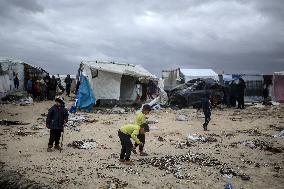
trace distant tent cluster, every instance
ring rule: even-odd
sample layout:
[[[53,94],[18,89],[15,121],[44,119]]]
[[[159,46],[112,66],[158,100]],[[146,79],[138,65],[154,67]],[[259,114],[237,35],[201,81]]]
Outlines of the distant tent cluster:
[[[154,83],[158,84],[159,79],[141,66],[137,65],[122,63],[98,61],[82,61],[79,67],[77,76],[71,75],[73,91],[77,90],[77,97],[76,106],[82,109],[91,110],[94,105],[107,103],[114,104],[127,104],[135,102],[139,96],[139,90],[145,97],[145,93],[148,84]],[[173,70],[162,70],[163,90],[168,91],[180,84],[185,83],[191,80],[200,78],[203,79],[212,79],[223,85],[227,83],[233,82],[241,78],[245,81],[247,87],[246,90],[246,96],[250,98],[261,98],[264,85],[270,86],[270,95],[275,101],[284,102],[284,71],[280,72],[276,72],[272,75],[233,74],[223,74],[219,75],[211,69],[182,69],[178,68]],[[44,69],[32,65],[23,61],[6,58],[0,58],[0,96],[2,97],[8,93],[16,90],[14,86],[14,79],[16,75],[19,80],[19,90],[25,90],[25,88],[27,81],[30,77],[43,78],[47,73]],[[58,76],[64,86],[64,79],[67,75],[60,75]],[[78,81],[77,87],[75,80]]]

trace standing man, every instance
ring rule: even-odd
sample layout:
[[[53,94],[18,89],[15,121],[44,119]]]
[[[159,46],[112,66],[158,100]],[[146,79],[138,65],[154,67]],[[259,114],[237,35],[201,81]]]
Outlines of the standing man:
[[[68,112],[65,107],[64,105],[64,101],[63,97],[59,96],[55,99],[56,104],[54,105],[49,109],[46,121],[46,126],[49,130],[50,128],[50,137],[49,139],[47,151],[50,152],[52,151],[53,143],[55,143],[55,144],[54,148],[59,150],[63,150],[62,149],[59,145],[60,138],[61,136],[61,132],[63,132],[64,126],[67,123],[68,119]]]
[[[18,75],[17,73],[14,79],[14,85],[15,89],[18,89],[19,87],[19,80]]]
[[[31,95],[32,97],[33,91],[33,85],[32,78],[29,78],[29,80],[27,82],[26,88],[28,95]]]
[[[49,83],[49,100],[54,100],[56,95],[57,81],[54,75],[53,75]]]
[[[49,87],[51,78],[50,77],[48,72],[47,74],[43,79],[46,85],[45,95],[45,99],[50,100],[49,91]]]
[[[238,108],[240,109],[244,109],[244,98],[246,86],[245,81],[241,78],[240,77],[239,82],[237,86],[237,89],[238,93],[237,91],[238,97],[237,95],[238,103]]]
[[[68,73],[67,77],[66,77],[64,82],[66,83],[66,93],[68,97],[70,96],[70,92],[72,81],[72,79],[71,79],[69,74]]]
[[[204,131],[207,131],[207,127],[209,123],[209,122],[211,119],[211,112],[210,99],[209,101],[210,97],[210,95],[211,94],[207,93],[206,92],[205,97],[202,103],[202,108],[204,113],[205,119],[205,121],[203,125]]]

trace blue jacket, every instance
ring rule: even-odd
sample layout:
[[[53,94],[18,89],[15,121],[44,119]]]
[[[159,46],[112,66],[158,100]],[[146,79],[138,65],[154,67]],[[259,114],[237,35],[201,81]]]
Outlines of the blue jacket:
[[[32,88],[33,85],[32,80],[28,80],[27,85],[27,90],[32,90],[33,86]]]
[[[47,125],[49,129],[63,129],[64,125],[65,124],[63,123],[68,121],[68,112],[64,106],[58,106],[54,105],[49,109],[46,121],[46,125]]]

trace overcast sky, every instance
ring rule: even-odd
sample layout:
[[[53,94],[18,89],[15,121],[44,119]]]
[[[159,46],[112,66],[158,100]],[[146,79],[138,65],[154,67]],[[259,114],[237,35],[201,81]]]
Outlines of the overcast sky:
[[[218,72],[233,73],[270,73],[277,71],[284,70],[284,0],[137,0],[20,0],[0,0],[0,56],[20,59],[41,66],[52,74],[59,73],[75,73],[78,66],[82,60],[102,60],[140,64],[154,74],[160,75],[162,69],[180,68],[211,68]]]

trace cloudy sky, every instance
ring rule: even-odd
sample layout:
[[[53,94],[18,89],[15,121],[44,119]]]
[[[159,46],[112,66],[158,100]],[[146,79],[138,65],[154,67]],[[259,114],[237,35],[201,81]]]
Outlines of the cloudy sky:
[[[102,60],[140,64],[155,74],[159,75],[162,69],[180,68],[211,68],[218,72],[233,73],[270,73],[274,71],[284,70],[284,0],[278,0],[147,0],[62,0],[58,1],[52,0],[0,0],[0,57],[10,57],[27,61],[33,64],[41,66],[53,74],[58,73],[75,73],[81,60]]]

